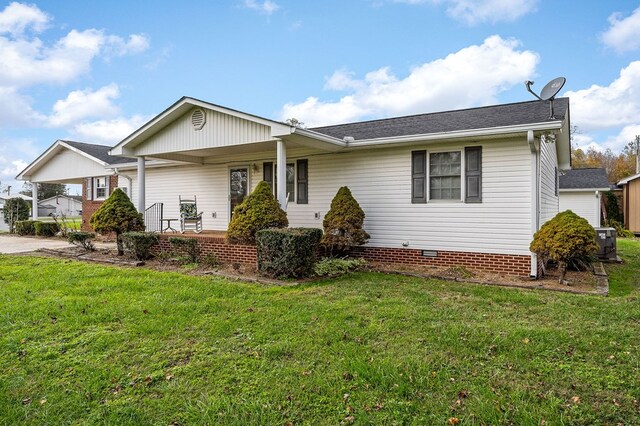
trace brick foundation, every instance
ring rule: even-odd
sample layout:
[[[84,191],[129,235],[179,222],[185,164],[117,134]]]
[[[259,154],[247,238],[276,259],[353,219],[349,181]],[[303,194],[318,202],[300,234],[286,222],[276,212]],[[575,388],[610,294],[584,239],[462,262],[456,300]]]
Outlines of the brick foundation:
[[[530,257],[525,255],[517,255],[439,251],[437,257],[422,257],[422,250],[414,249],[397,248],[355,247],[352,252],[353,256],[362,257],[369,261],[395,264],[418,265],[445,267],[463,266],[468,268],[487,272],[518,276],[530,276]],[[226,263],[235,263],[257,265],[257,254],[255,246],[227,244],[224,237],[198,234],[160,234],[159,250],[172,250],[168,238],[175,236],[190,238],[196,238],[199,242],[202,254],[214,254],[219,261]]]
[[[87,200],[86,196],[87,192],[87,179],[84,178],[82,188],[82,222],[81,229],[84,231],[93,231],[89,223],[90,218],[98,209],[102,204],[105,200]],[[113,175],[110,176],[109,189],[109,195],[117,188],[118,182],[118,176]]]
[[[227,244],[223,237],[219,237],[194,234],[159,234],[160,240],[159,249],[168,251],[172,249],[169,239],[170,237],[197,238],[202,255],[210,254],[214,254],[219,261],[226,263],[235,263],[257,265],[257,254],[255,246],[237,245]]]
[[[518,255],[441,251],[437,251],[437,257],[428,257],[422,256],[422,250],[401,248],[382,248],[365,246],[352,249],[352,255],[362,257],[370,261],[395,264],[418,265],[446,267],[462,266],[487,272],[509,275],[530,276],[530,257],[525,255]]]

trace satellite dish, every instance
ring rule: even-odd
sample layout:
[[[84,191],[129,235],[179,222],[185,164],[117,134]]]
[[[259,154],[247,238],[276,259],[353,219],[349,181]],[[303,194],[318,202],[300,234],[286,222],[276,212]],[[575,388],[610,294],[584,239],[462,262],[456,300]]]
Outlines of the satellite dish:
[[[552,80],[548,83],[544,87],[541,92],[540,97],[543,100],[551,100],[555,97],[565,84],[566,80],[564,77],[559,77]]]
[[[562,77],[559,77],[552,80],[546,84],[539,97],[530,87],[535,83],[529,80],[525,81],[525,85],[528,91],[532,94],[538,99],[542,101],[550,101],[550,113],[549,120],[555,120],[556,118],[554,115],[553,102],[555,97],[562,88],[566,82],[566,78]]]

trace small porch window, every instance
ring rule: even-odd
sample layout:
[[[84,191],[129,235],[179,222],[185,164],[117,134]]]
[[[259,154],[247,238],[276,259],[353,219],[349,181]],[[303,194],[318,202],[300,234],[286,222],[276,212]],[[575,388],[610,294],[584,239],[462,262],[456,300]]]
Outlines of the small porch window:
[[[93,188],[94,200],[103,200],[107,198],[108,192],[108,177],[97,177],[93,179]]]
[[[271,162],[263,163],[263,180],[267,182],[271,187],[275,196],[277,197],[277,166]],[[288,202],[295,202],[296,198],[295,195],[295,164],[288,162],[286,172],[286,191],[288,195]]]

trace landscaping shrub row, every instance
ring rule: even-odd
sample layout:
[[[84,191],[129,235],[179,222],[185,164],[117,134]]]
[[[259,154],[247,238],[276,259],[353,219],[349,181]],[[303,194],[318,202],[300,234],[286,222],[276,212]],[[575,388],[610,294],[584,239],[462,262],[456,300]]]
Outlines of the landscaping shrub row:
[[[60,228],[58,224],[54,222],[45,222],[30,220],[25,220],[21,221],[17,221],[15,225],[15,230],[18,235],[25,236],[33,235],[47,237],[51,237],[56,235],[60,230]]]

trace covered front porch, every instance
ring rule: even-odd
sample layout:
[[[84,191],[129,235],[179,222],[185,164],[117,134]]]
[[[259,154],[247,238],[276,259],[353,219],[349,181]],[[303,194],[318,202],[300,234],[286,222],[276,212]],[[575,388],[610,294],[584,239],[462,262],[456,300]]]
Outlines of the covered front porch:
[[[233,210],[260,181],[265,180],[274,188],[274,194],[285,212],[291,203],[302,205],[308,204],[308,156],[339,151],[347,145],[341,140],[307,130],[189,98],[184,98],[179,101],[111,149],[111,155],[129,158],[129,163],[118,166],[117,173],[126,175],[132,182],[131,198],[140,212],[144,212],[148,230],[162,232],[180,230],[180,200],[191,199],[196,205],[197,214],[201,214],[203,230],[218,232],[226,230]]]

